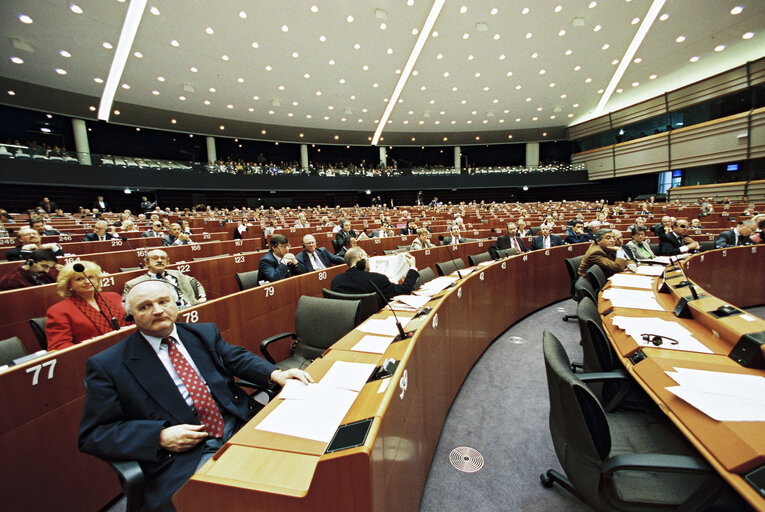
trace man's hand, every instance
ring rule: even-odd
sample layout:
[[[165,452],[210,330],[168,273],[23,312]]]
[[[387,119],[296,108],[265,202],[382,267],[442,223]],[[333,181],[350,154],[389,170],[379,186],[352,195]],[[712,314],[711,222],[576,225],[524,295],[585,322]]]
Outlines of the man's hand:
[[[289,379],[295,379],[299,380],[305,384],[314,383],[313,378],[306,372],[297,368],[293,368],[288,370],[274,370],[269,378],[283,387]]]
[[[159,443],[161,448],[176,453],[184,452],[189,450],[208,437],[208,433],[204,430],[204,425],[181,424],[169,427],[160,431]]]
[[[411,268],[415,268],[416,264],[415,257],[409,253],[405,253],[404,255]]]
[[[287,253],[282,259],[283,263],[287,265],[296,265],[299,263],[298,262],[295,256],[291,253]]]

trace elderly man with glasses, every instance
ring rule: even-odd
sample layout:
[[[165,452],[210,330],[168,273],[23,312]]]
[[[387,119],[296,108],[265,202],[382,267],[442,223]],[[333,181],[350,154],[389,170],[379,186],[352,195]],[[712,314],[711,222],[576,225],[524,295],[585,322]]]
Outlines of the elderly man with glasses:
[[[270,249],[261,259],[258,268],[260,281],[264,280],[269,282],[273,282],[293,276],[305,273],[306,269],[290,251],[290,245],[288,239],[283,235],[278,234],[272,236],[269,243]]]
[[[141,282],[152,279],[162,281],[170,285],[174,290],[177,297],[177,305],[180,310],[207,301],[205,288],[194,277],[190,277],[176,270],[170,270],[166,268],[170,263],[168,255],[163,249],[155,249],[147,252],[144,260],[148,268],[148,273],[133,279],[125,283],[123,297],[127,295],[131,288]]]

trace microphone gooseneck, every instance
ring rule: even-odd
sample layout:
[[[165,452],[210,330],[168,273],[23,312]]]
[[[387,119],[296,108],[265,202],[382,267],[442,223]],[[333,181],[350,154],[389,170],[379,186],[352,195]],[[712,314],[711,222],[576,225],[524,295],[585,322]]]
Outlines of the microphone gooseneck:
[[[393,315],[399,334],[396,339],[397,341],[409,338],[411,334],[408,335],[404,330],[402,325],[397,316],[394,309],[391,306],[389,301],[382,292],[376,284],[370,278],[369,280],[370,284],[375,288],[376,292],[382,299],[385,305],[389,308]]]
[[[141,269],[145,268],[144,267],[143,261],[137,253],[127,237],[120,237],[120,238],[124,243],[125,241],[133,254],[134,254],[138,261],[140,270]]]
[[[72,268],[75,272],[82,273],[83,275],[93,287],[94,291],[104,304],[106,308],[109,313],[108,317],[103,311],[99,310],[102,316],[111,324],[112,328],[116,331],[120,330],[119,322],[115,317],[109,306],[108,302],[105,300],[96,286],[85,272],[85,268],[83,264],[79,263],[75,263]]]

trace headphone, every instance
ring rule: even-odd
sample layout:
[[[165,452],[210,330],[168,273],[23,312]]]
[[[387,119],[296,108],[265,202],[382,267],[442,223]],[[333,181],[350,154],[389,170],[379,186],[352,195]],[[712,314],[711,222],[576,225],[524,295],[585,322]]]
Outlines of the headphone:
[[[35,261],[33,259],[29,258],[28,260],[27,258],[25,265],[29,267],[32,267],[34,265]]]
[[[357,261],[355,265],[357,269],[362,270],[366,270],[367,259],[361,259]]]

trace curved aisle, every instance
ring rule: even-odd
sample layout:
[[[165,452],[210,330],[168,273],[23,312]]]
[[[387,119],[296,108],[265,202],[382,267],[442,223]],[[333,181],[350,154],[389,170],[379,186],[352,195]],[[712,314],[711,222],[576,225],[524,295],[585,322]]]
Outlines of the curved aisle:
[[[317,380],[337,361],[367,362],[379,365],[389,357],[400,361],[392,378],[366,383],[341,424],[372,418],[371,427],[362,445],[325,455],[326,443],[261,431],[253,428],[279,406],[279,400],[274,400],[226,444],[217,457],[206,464],[176,495],[174,500],[180,512],[208,510],[225,501],[228,510],[313,510],[417,510],[432,458],[446,414],[468,372],[489,344],[510,325],[539,308],[566,298],[570,292],[569,276],[561,259],[585,253],[586,243],[519,255],[480,268],[434,298],[430,304],[433,311],[407,325],[407,329],[416,328],[413,338],[391,344],[384,355],[354,352],[349,349],[364,336],[356,329],[336,343],[323,358],[314,362],[308,369]],[[386,318],[390,314],[384,310],[373,318]]]

